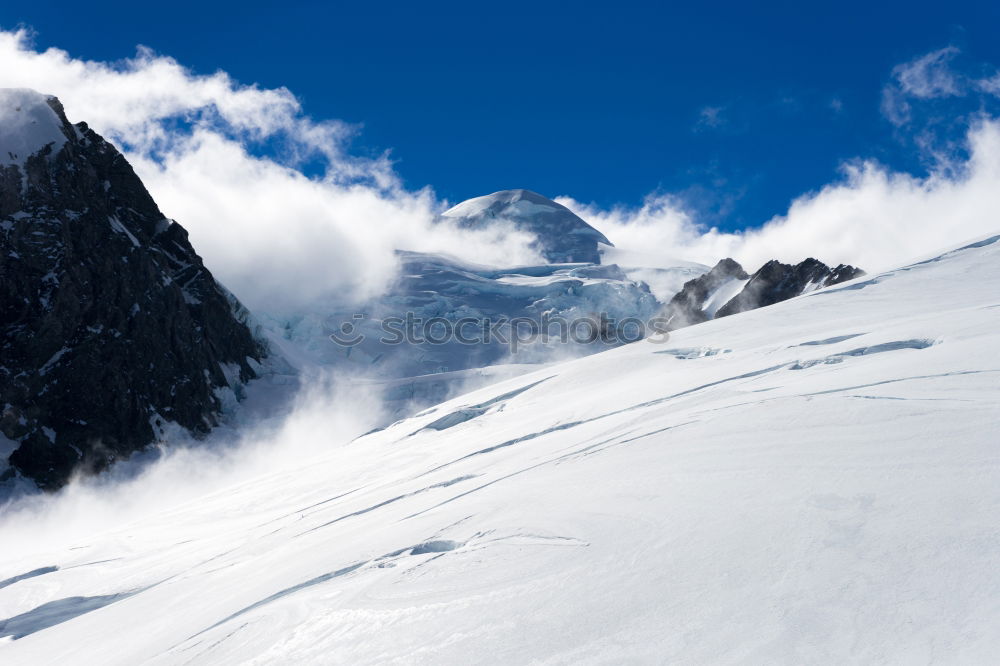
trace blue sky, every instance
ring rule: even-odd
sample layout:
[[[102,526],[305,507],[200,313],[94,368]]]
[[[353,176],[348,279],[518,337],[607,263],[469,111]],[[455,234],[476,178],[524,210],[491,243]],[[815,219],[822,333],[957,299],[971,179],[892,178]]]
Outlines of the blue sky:
[[[242,2],[238,3],[60,3],[38,0],[0,7],[0,26],[9,29],[21,23],[35,29],[37,48],[56,46],[81,59],[114,60],[134,55],[137,43],[171,56],[200,74],[222,69],[242,82],[292,89],[313,118],[336,118],[363,125],[352,149],[372,156],[390,148],[398,172],[411,189],[429,185],[442,197],[456,201],[499,189],[526,187],[550,196],[565,195],[601,206],[636,205],[650,192],[677,193],[706,222],[728,230],[756,226],[785,211],[791,199],[834,180],[841,161],[857,156],[874,158],[896,169],[919,173],[927,167],[926,127],[951,137],[948,122],[959,110],[944,103],[922,110],[920,118],[901,127],[887,121],[880,102],[894,66],[950,45],[960,49],[959,63],[971,71],[1000,63],[1000,3],[768,3],[643,3],[567,4]]]

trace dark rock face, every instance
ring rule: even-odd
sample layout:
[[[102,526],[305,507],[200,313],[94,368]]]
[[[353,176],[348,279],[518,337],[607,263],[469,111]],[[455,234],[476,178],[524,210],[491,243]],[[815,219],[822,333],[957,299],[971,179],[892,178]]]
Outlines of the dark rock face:
[[[841,264],[834,269],[813,258],[809,258],[794,266],[773,260],[767,263],[751,276],[749,281],[741,292],[718,310],[715,317],[721,317],[773,304],[799,295],[808,291],[829,286],[864,275],[864,271],[854,267]]]
[[[711,318],[711,312],[706,312],[706,306],[709,299],[722,285],[732,280],[746,280],[749,276],[737,262],[729,257],[720,261],[707,273],[684,284],[683,289],[672,298],[667,307],[666,316],[670,318],[669,329],[673,329],[685,327],[706,321]]]
[[[74,472],[94,472],[156,441],[162,427],[171,421],[195,434],[206,433],[215,423],[221,407],[217,389],[239,390],[266,352],[246,325],[246,311],[208,272],[180,225],[165,218],[122,154],[83,123],[69,124],[57,99],[48,98],[67,140],[60,149],[49,145],[20,164],[0,166],[0,433],[20,444],[10,456],[7,476],[17,472],[49,490],[62,486]]]
[[[554,263],[600,263],[598,244],[613,245],[605,236],[567,208],[543,196],[528,190],[519,189],[502,191],[465,201],[444,213],[444,217],[455,221],[459,226],[467,228],[482,228],[496,222],[510,222],[518,229],[534,234],[537,238],[533,246],[547,261]]]
[[[708,273],[686,283],[681,291],[675,295],[666,308],[665,315],[670,318],[669,329],[676,329],[780,302],[807,292],[856,278],[866,274],[861,269],[842,264],[832,269],[816,259],[810,258],[794,266],[773,260],[768,262],[751,276],[746,273],[738,263],[731,259],[723,259]]]

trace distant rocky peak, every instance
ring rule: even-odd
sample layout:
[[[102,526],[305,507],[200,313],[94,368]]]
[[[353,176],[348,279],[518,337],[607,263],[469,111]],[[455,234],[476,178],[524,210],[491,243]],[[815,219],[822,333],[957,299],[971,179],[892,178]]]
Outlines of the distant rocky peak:
[[[796,265],[785,264],[774,260],[769,261],[751,276],[742,291],[726,303],[716,312],[715,317],[721,317],[773,304],[790,298],[864,275],[864,271],[851,266],[839,265],[836,269],[832,269],[822,262],[810,257]]]
[[[864,275],[861,269],[842,264],[833,269],[813,258],[809,258],[796,265],[785,264],[775,260],[769,261],[750,276],[733,258],[722,259],[710,272],[688,282],[669,302],[664,313],[669,319],[671,329],[686,327],[712,319],[762,307]]]
[[[718,283],[728,279],[738,279],[745,280],[750,276],[744,271],[742,266],[732,258],[726,258],[719,261],[706,276],[707,282]]]
[[[442,216],[465,228],[484,228],[503,221],[512,224],[516,229],[533,234],[537,238],[533,246],[548,261],[554,263],[600,263],[598,244],[613,245],[604,235],[566,207],[539,194],[525,189],[516,189],[497,192],[465,201],[446,211]]]

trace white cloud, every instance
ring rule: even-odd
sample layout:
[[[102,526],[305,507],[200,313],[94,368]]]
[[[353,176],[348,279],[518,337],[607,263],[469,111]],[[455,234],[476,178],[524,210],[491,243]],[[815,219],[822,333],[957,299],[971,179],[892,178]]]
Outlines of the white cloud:
[[[905,95],[895,86],[890,85],[884,87],[882,91],[881,110],[884,117],[897,127],[902,126],[910,121],[912,108]]]
[[[977,88],[983,92],[1000,98],[1000,71],[991,77],[980,79],[976,83]]]
[[[725,233],[702,226],[680,198],[670,195],[650,195],[639,208],[602,209],[566,198],[560,200],[610,237],[618,247],[608,255],[617,260],[633,262],[642,256],[648,265],[665,266],[679,259],[709,264],[730,255],[752,270],[771,258],[795,263],[811,255],[828,263],[850,263],[871,271],[891,267],[965,239],[996,232],[1000,226],[995,214],[1000,204],[1000,122],[984,112],[981,97],[977,112],[951,115],[956,127],[967,131],[964,146],[947,134],[939,137],[935,126],[909,128],[910,139],[925,161],[932,165],[928,176],[922,178],[893,171],[873,161],[858,160],[844,164],[841,178],[813,193],[804,194],[791,203],[788,211],[766,222],[762,227],[739,233]],[[1000,76],[975,80],[952,69],[952,62],[960,53],[956,47],[942,48],[895,67],[889,84],[883,90],[882,111],[897,128],[912,122],[920,101],[971,96],[975,91],[1000,96]]]
[[[79,60],[58,49],[34,50],[25,31],[0,32],[0,87],[26,87],[59,96],[72,123],[83,120],[122,149],[164,212],[181,223],[212,272],[251,307],[274,311],[314,304],[317,299],[350,301],[376,294],[393,278],[396,265],[393,252],[396,248],[459,254],[471,261],[488,264],[529,263],[538,259],[525,235],[494,230],[473,232],[433,223],[443,206],[429,190],[409,191],[401,187],[388,158],[365,159],[349,155],[346,146],[355,129],[338,121],[316,122],[304,115],[297,99],[286,89],[265,89],[237,84],[225,72],[197,76],[171,58],[140,48],[136,56],[113,64]],[[320,159],[327,167],[322,175],[309,179],[296,168],[305,159]],[[257,141],[282,146],[280,157],[253,155]]]
[[[268,159],[251,156],[238,144],[210,131],[199,130],[161,161],[131,156],[139,172],[168,212],[189,229],[192,242],[214,273],[249,304],[273,313],[308,305],[313,307],[347,303],[379,294],[395,274],[394,249],[455,253],[486,264],[503,264],[512,256],[529,262],[536,256],[526,248],[531,239],[526,234],[502,233],[498,228],[482,231],[460,231],[453,226],[432,223],[439,204],[430,191],[383,190],[363,183],[341,184],[307,178],[294,169]]]
[[[908,95],[925,99],[962,95],[964,86],[960,78],[950,67],[950,63],[959,52],[957,48],[950,46],[929,53],[894,68],[893,74],[901,90]]]
[[[986,101],[1000,96],[1000,71],[990,77],[977,78],[964,73],[954,66],[953,60],[962,53],[956,47],[950,46],[929,53],[893,68],[891,81],[884,87],[882,94],[882,111],[886,118],[896,126],[903,126],[911,121],[915,102],[948,98],[960,98],[979,102],[981,108]],[[960,115],[954,112],[949,115]]]
[[[891,81],[883,88],[881,108],[884,116],[896,126],[904,125],[911,121],[912,106],[910,99],[925,100],[963,96],[967,90],[965,79],[951,68],[951,62],[959,54],[959,50],[951,45],[931,52],[893,68]]]
[[[960,241],[1000,231],[1000,186],[1000,121],[982,119],[968,131],[969,160],[954,160],[938,166],[926,179],[894,172],[872,161],[845,165],[842,180],[794,200],[787,212],[768,221],[761,228],[734,234],[700,227],[679,201],[668,196],[650,197],[637,209],[620,208],[605,211],[565,198],[560,200],[611,238],[621,251],[659,257],[659,265],[668,265],[675,257],[713,265],[721,257],[732,256],[752,271],[771,258],[796,263],[811,255],[827,263],[850,263],[871,271],[890,268]]]
[[[725,108],[721,106],[706,106],[700,110],[696,127],[718,128],[726,123],[724,115]]]
[[[72,120],[84,120],[122,146],[166,214],[181,221],[211,270],[251,307],[274,311],[327,299],[350,302],[382,290],[395,273],[395,248],[455,254],[471,261],[494,264],[530,263],[538,258],[528,248],[529,237],[502,229],[473,232],[433,223],[443,205],[430,190],[404,190],[386,157],[367,159],[350,156],[346,146],[355,129],[337,121],[313,122],[288,90],[239,85],[224,73],[195,75],[170,58],[140,48],[136,57],[113,64],[78,60],[57,49],[36,52],[23,32],[0,32],[0,87],[31,87],[60,96]],[[929,177],[918,178],[863,161],[845,167],[842,179],[792,202],[788,211],[755,230],[732,234],[704,228],[676,195],[650,195],[639,207],[603,210],[568,199],[561,200],[608,235],[621,250],[649,265],[665,265],[679,259],[711,264],[729,255],[753,267],[772,257],[795,262],[813,254],[823,261],[853,263],[869,270],[888,267],[962,238],[988,233],[1000,227],[992,213],[1000,207],[1000,131],[995,120],[985,119],[973,124],[968,137],[971,159],[939,156]],[[958,50],[948,46],[893,69],[891,90],[901,104],[917,99],[956,95],[967,87],[948,67]],[[308,178],[296,168],[306,159],[320,158],[327,167],[322,176]],[[286,147],[280,159],[254,154],[256,140]],[[993,78],[977,82],[979,90],[992,90]],[[709,110],[706,119],[718,119],[718,110]]]

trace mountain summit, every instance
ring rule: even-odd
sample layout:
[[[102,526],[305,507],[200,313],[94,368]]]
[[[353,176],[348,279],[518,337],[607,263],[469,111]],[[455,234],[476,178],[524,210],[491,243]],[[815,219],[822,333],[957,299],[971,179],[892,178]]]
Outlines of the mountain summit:
[[[533,245],[546,260],[553,263],[600,263],[598,244],[613,245],[604,235],[566,207],[532,191],[520,189],[502,191],[464,201],[443,213],[444,217],[455,221],[461,226],[467,228],[482,228],[497,222],[509,221],[519,230],[534,234],[537,239]]]

